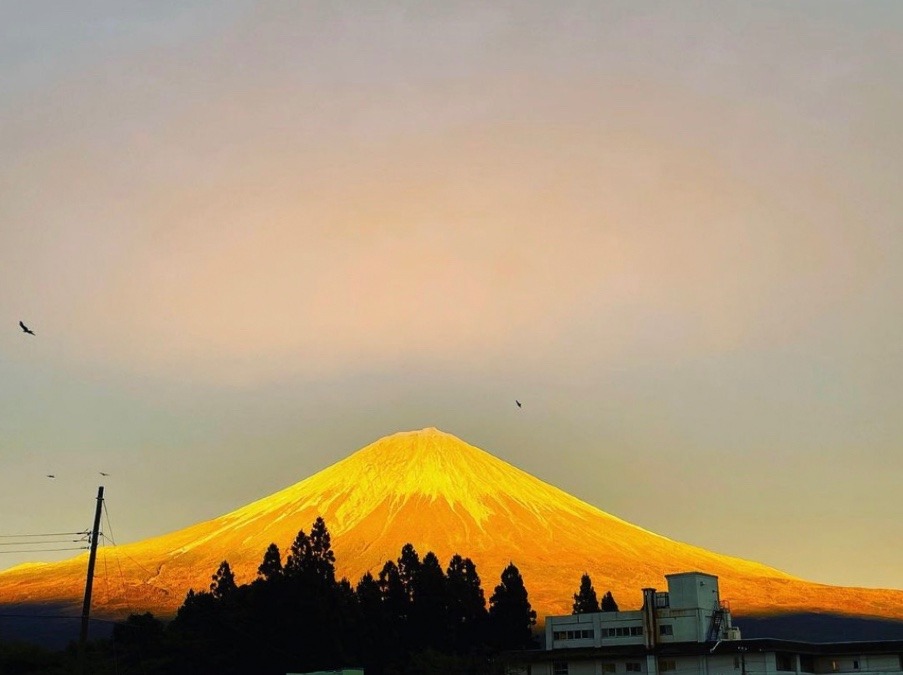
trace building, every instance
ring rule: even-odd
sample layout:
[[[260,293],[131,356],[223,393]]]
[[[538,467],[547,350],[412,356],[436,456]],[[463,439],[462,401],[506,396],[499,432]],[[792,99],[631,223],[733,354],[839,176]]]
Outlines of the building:
[[[903,641],[828,643],[809,643],[769,639],[742,640],[740,628],[733,626],[729,604],[720,597],[717,577],[699,572],[666,575],[668,592],[658,592],[652,588],[643,589],[643,608],[635,611],[590,613],[546,618],[544,648],[505,655],[507,672],[523,675],[625,675],[633,673],[679,675],[780,675],[810,673],[872,675],[903,675]]]

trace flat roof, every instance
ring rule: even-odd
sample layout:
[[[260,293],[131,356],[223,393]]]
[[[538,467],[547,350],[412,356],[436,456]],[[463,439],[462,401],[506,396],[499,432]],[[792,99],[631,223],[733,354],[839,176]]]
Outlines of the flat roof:
[[[524,650],[502,654],[502,660],[515,662],[524,661],[582,660],[596,658],[607,658],[644,657],[650,654],[660,656],[703,655],[707,654],[720,655],[753,654],[767,652],[790,652],[815,656],[903,653],[903,640],[837,642],[829,643],[815,643],[767,638],[755,638],[739,640],[726,640],[716,643],[685,642],[669,643],[659,643],[650,651],[642,644],[589,647]]]

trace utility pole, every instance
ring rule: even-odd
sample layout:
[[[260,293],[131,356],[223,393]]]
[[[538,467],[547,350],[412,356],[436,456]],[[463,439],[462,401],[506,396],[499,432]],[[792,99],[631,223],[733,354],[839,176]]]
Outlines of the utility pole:
[[[90,543],[90,549],[83,607],[82,609],[79,645],[79,672],[85,674],[86,648],[94,573],[96,558],[96,553],[99,536],[99,529],[103,499],[104,487],[99,485],[96,501],[96,507]]]

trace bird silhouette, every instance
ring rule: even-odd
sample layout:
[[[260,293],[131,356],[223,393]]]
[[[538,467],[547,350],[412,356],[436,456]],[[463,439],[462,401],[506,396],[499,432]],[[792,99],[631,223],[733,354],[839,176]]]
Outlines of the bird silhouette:
[[[35,333],[30,329],[20,320],[19,325],[24,332],[31,335],[35,335]]]
[[[522,403],[518,400],[515,400],[515,402],[518,408],[520,408],[522,407]]]
[[[101,471],[99,474],[106,477],[110,475],[111,474],[107,473]]]
[[[55,475],[49,474],[47,474],[46,477],[51,479],[55,479]]]

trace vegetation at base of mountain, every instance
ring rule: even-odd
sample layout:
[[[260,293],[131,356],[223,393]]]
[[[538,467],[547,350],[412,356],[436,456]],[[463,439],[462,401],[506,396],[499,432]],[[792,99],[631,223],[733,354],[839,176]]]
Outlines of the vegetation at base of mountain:
[[[489,617],[489,632],[492,645],[500,650],[528,648],[532,642],[532,627],[536,622],[536,613],[529,603],[527,590],[518,569],[512,562],[501,573],[501,583],[497,586],[490,600]]]
[[[581,578],[580,586],[578,592],[573,596],[574,600],[572,614],[578,614],[595,612],[599,612],[600,608],[597,596],[590,577],[588,573],[584,573]]]
[[[335,557],[326,523],[318,517],[308,534],[300,530],[284,560],[275,544],[266,549],[255,580],[238,586],[228,562],[224,560],[212,575],[209,590],[190,590],[173,620],[166,625],[149,613],[132,615],[115,626],[111,639],[91,643],[88,671],[95,675],[158,675],[256,673],[267,675],[361,666],[370,675],[401,675],[420,673],[475,675],[502,675],[492,658],[499,652],[533,645],[532,628],[536,620],[522,577],[513,562],[507,566],[487,604],[474,561],[455,554],[445,569],[432,551],[421,557],[411,544],[404,545],[397,560],[388,560],[376,577],[367,571],[354,587],[347,579],[336,580]],[[0,673],[75,673],[77,661],[74,646],[61,653],[34,651],[18,670],[10,655]]]
[[[609,590],[603,597],[600,605],[601,611],[606,612],[615,612],[619,611],[617,603],[613,597],[611,592]]]

